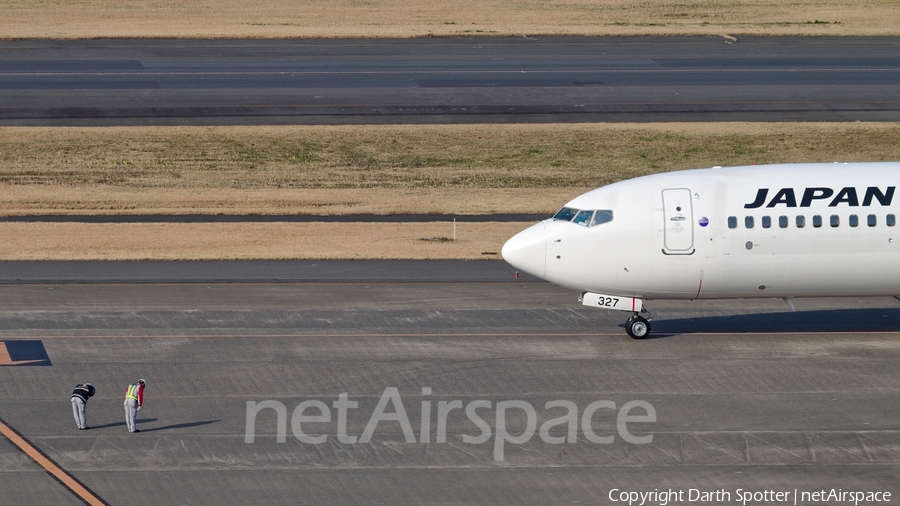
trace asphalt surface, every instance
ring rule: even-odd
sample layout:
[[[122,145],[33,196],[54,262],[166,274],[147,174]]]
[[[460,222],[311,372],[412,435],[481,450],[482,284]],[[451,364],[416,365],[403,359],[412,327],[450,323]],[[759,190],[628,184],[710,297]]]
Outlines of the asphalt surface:
[[[900,111],[900,37],[742,37],[736,42],[720,37],[541,37],[537,38],[445,38],[397,40],[174,40],[0,41],[0,125],[280,124],[658,121],[898,121]]]
[[[317,280],[269,283],[192,283],[108,283],[104,282],[0,285],[0,342],[40,342],[47,355],[44,365],[0,366],[0,417],[109,504],[611,504],[610,491],[682,490],[686,501],[691,489],[728,491],[734,504],[737,492],[844,490],[900,493],[900,406],[896,401],[900,386],[900,302],[893,298],[797,299],[795,314],[780,300],[650,302],[655,338],[636,342],[623,333],[624,315],[580,306],[574,293],[538,281],[511,278],[502,261],[440,264],[387,263],[382,269],[392,280],[350,280],[349,266],[334,263],[334,272]],[[0,486],[5,504],[76,504],[80,501],[0,437]],[[336,402],[342,392],[359,405],[347,410],[347,435],[362,436],[383,394],[396,387],[416,442],[408,442],[401,422],[380,421],[367,442],[339,442]],[[566,410],[546,407],[549,401],[570,401],[578,410],[575,439],[560,445],[543,440],[540,427]],[[438,402],[460,401],[462,407],[479,400],[492,403],[475,411],[492,432],[486,443],[466,442],[462,436],[478,436],[482,430],[458,408],[446,417],[446,441],[439,441]],[[121,402],[126,384],[147,377],[146,406],[138,413],[140,434],[125,432]],[[525,442],[505,442],[502,460],[497,459],[496,428],[504,426],[512,436],[529,432],[526,410],[507,406],[505,424],[496,422],[500,402],[524,401],[535,408],[535,434]],[[324,402],[332,420],[297,422],[306,435],[329,435],[323,444],[302,443],[293,433],[294,408],[308,400]],[[89,431],[75,431],[68,398],[76,382],[92,381],[99,393],[88,404]],[[617,412],[630,401],[645,401],[655,410],[656,421],[626,423],[627,434],[653,439],[643,445],[627,441],[616,425]],[[285,442],[279,443],[275,410],[260,411],[248,443],[247,402],[285,405]],[[591,402],[609,400],[616,408],[596,410],[589,429],[598,436],[613,436],[610,443],[591,442],[580,418]],[[432,413],[425,424],[430,441],[421,443],[422,411]],[[469,282],[437,281],[447,269]],[[567,424],[555,425],[547,436],[566,436]],[[381,412],[396,413],[393,400]]]
[[[461,222],[518,222],[541,221],[549,216],[546,214],[493,214],[471,215],[436,214],[349,214],[343,215],[279,214],[243,214],[239,215],[217,214],[118,214],[86,215],[43,214],[39,215],[0,216],[0,222],[104,223],[265,223],[282,222],[305,223],[317,222],[340,223],[397,223],[449,221],[453,220]]]
[[[516,278],[516,270],[505,262],[486,260],[336,260],[323,261],[311,260],[273,260],[239,261],[198,261],[194,262],[164,261],[14,261],[0,262],[0,284],[70,283],[270,283],[323,282],[337,283],[358,282],[444,282],[511,282],[537,279],[523,273]]]

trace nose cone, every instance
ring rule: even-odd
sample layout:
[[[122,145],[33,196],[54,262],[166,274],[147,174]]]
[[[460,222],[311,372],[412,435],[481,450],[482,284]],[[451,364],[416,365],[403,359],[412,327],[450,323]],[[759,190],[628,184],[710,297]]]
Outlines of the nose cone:
[[[544,223],[542,222],[531,227],[514,236],[505,243],[501,251],[503,259],[519,270],[543,279],[545,275],[546,259],[546,232]]]

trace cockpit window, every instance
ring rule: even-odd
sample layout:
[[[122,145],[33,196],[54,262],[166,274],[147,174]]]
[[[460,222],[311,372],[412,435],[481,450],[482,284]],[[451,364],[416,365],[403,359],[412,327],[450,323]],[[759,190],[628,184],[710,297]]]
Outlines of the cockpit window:
[[[612,221],[613,217],[613,212],[610,210],[598,210],[594,212],[593,219],[590,226],[595,226]]]
[[[579,210],[570,208],[564,207],[558,211],[553,217],[553,219],[564,221],[571,221],[575,217]]]
[[[592,216],[594,211],[583,210],[578,213],[575,217],[573,221],[576,224],[586,227],[590,226]]]
[[[581,210],[564,207],[553,216],[553,220],[570,221],[585,227],[591,227],[612,221],[613,217],[613,210]]]

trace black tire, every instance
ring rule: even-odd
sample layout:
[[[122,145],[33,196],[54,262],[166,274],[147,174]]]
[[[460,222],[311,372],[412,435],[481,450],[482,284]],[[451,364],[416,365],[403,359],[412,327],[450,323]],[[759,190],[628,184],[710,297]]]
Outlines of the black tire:
[[[644,339],[649,335],[651,328],[649,322],[644,318],[640,316],[633,316],[626,321],[626,330],[629,336],[635,339]]]

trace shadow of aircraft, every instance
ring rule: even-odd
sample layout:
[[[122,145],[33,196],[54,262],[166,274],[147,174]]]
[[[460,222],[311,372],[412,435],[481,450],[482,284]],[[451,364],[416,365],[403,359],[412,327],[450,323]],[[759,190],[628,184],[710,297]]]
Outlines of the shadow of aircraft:
[[[653,331],[648,339],[673,337],[680,334],[755,333],[848,333],[871,332],[900,332],[900,308],[866,308],[864,309],[846,309],[767,313],[726,316],[714,316],[664,320],[654,319],[651,323]]]

